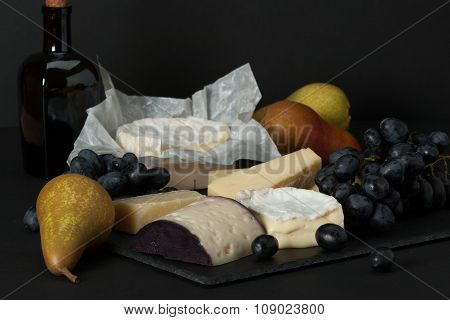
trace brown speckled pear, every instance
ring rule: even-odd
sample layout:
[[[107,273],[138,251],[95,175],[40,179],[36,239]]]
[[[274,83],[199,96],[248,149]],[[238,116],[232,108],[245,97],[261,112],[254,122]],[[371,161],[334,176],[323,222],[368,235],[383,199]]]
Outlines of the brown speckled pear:
[[[77,277],[71,273],[85,250],[99,245],[106,240],[110,233],[115,219],[114,207],[111,198],[104,188],[94,180],[77,174],[64,174],[53,179],[46,184],[39,194],[36,206],[38,219],[40,226],[41,244],[45,263],[50,272],[55,275],[64,275],[72,282],[77,282]]]

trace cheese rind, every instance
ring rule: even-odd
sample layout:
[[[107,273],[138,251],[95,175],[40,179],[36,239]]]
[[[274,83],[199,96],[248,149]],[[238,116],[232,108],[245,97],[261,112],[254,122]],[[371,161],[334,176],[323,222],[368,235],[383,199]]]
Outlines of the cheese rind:
[[[121,126],[117,129],[116,136],[116,140],[121,147],[128,152],[132,152],[139,157],[145,157],[149,156],[162,157],[164,151],[171,149],[189,150],[201,152],[205,152],[219,144],[227,140],[230,136],[230,130],[227,124],[210,120],[193,117],[185,118],[148,118],[135,121]]]
[[[210,266],[212,264],[211,257],[201,245],[199,239],[186,228],[176,223],[164,220],[159,220],[153,222],[142,229],[133,240],[130,249],[137,252],[160,255],[167,259],[176,260]]]
[[[135,234],[143,227],[149,223],[171,212],[183,207],[204,197],[204,196],[194,191],[174,191],[174,192],[154,194],[130,198],[115,200],[113,203],[115,207],[116,217],[116,225],[113,229],[131,234]]]
[[[267,233],[277,238],[280,248],[301,248],[317,246],[315,235],[318,228],[322,225],[328,223],[333,223],[344,227],[344,217],[341,205],[332,197],[310,190],[291,188],[284,188],[274,189],[268,188],[259,190],[245,190],[238,193],[237,200],[250,209],[255,215],[258,220],[264,227]]]
[[[238,192],[242,190],[250,190],[255,189],[289,187],[307,188],[313,185],[315,176],[321,167],[321,158],[316,154],[311,149],[307,148],[261,164],[252,167],[247,169],[242,169],[214,180],[208,186],[208,196],[221,196],[235,199]]]
[[[236,201],[220,197],[206,197],[187,206],[171,213],[144,227],[137,235],[132,245],[133,250],[153,254],[159,254],[167,258],[189,262],[216,266],[236,260],[251,254],[251,244],[255,238],[264,233],[263,228],[249,210]],[[192,251],[192,259],[185,256],[184,251]],[[203,251],[208,254],[208,262],[204,259]],[[191,236],[187,236],[183,230],[188,230]]]

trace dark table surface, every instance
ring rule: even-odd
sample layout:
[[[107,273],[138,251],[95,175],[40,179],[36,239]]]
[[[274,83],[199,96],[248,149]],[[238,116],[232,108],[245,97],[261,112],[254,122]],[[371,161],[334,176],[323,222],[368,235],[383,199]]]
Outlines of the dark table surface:
[[[176,276],[113,254],[103,249],[92,252],[82,258],[75,271],[82,281],[77,285],[72,284],[62,277],[55,277],[46,271],[41,252],[39,234],[33,234],[23,229],[22,218],[27,208],[32,204],[45,181],[29,176],[22,170],[21,163],[18,129],[0,129],[0,145],[3,151],[0,157],[1,178],[0,189],[2,208],[0,212],[0,297],[12,299],[440,299],[450,295],[450,240],[440,241],[402,249],[395,250],[397,261],[407,272],[397,268],[388,273],[377,273],[371,270],[366,257],[355,258],[340,262],[327,264],[214,287],[205,287]],[[441,124],[416,124],[415,129],[427,131],[436,128],[450,130],[450,125],[441,121]],[[372,123],[360,122],[353,125],[353,130],[357,137],[361,137],[362,130]]]

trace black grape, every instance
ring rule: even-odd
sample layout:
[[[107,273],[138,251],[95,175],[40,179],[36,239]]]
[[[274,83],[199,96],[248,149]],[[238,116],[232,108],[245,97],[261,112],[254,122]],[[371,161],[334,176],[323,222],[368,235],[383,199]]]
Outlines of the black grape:
[[[375,231],[382,232],[387,232],[392,228],[395,223],[395,216],[391,209],[386,205],[382,203],[377,203],[373,214],[369,222],[370,228]]]
[[[409,133],[407,125],[402,121],[398,119],[394,118],[385,118],[380,124],[380,132],[384,139],[391,144],[397,144],[395,143],[405,142],[408,137]]]
[[[403,162],[398,159],[394,159],[389,161],[382,164],[379,171],[380,175],[387,179],[389,182],[397,186],[401,185],[403,182],[405,178],[405,166]]]
[[[355,149],[350,147],[344,147],[330,154],[329,159],[329,164],[333,164],[341,157],[345,155],[349,155],[350,154],[355,156],[359,158],[360,156],[359,152]]]
[[[97,172],[88,160],[83,157],[79,156],[77,156],[72,159],[70,163],[70,173],[74,173],[78,174],[83,175],[92,179],[96,180],[97,178]]]
[[[378,272],[385,272],[390,270],[394,264],[395,258],[395,256],[392,250],[388,248],[384,247],[379,247],[370,253],[369,257],[369,261],[372,268]]]
[[[426,179],[420,178],[419,180],[420,186],[420,190],[418,194],[414,197],[413,202],[414,200],[414,205],[419,209],[426,212],[432,209],[433,207],[434,194],[433,189],[431,185]]]
[[[345,181],[350,179],[354,177],[356,174],[359,168],[360,162],[359,158],[351,154],[347,154],[339,158],[335,163],[334,173],[336,177],[342,181]]]
[[[372,174],[377,175],[379,171],[380,167],[380,164],[376,162],[369,162],[363,166],[360,172],[360,176],[363,177],[367,175]]]
[[[439,151],[437,146],[433,143],[428,142],[423,144],[422,144],[417,147],[417,152],[422,155],[425,162],[429,163],[434,161],[438,158],[439,154]]]
[[[443,208],[446,203],[447,199],[446,198],[446,192],[445,187],[443,182],[440,178],[436,177],[432,177],[426,180],[428,180],[428,181],[431,185],[433,189],[433,208],[435,209],[439,209]]]
[[[423,170],[425,166],[425,163],[423,159],[422,155],[416,152],[411,152],[401,156],[400,159],[404,162],[405,166],[405,173],[407,177],[414,177],[422,173]]]
[[[323,225],[318,228],[315,234],[315,238],[318,245],[323,248],[329,250],[336,250],[340,249],[345,246],[346,242],[347,242],[348,238],[346,231],[340,226],[332,223],[328,223]]]
[[[123,159],[112,156],[114,157],[105,157],[103,161],[104,161],[106,167],[106,171],[109,172],[121,172],[123,168],[122,160]]]
[[[401,196],[399,192],[393,188],[390,188],[390,189],[389,193],[387,197],[381,200],[381,202],[389,206],[389,207],[393,212],[401,200]]]
[[[428,137],[430,142],[436,145],[441,152],[443,151],[449,146],[450,142],[448,134],[444,132],[440,131],[434,131]]]
[[[330,164],[321,169],[317,174],[315,178],[315,182],[318,187],[322,181],[323,180],[327,177],[334,174],[334,165]]]
[[[127,184],[128,182],[127,177],[120,173],[121,172],[116,172],[112,171],[114,172],[109,172],[98,179],[98,183],[100,183],[113,198],[122,196],[124,195],[127,188]]]
[[[344,183],[339,183],[335,186],[331,195],[332,196],[336,199],[339,203],[344,204],[346,199],[352,194],[357,192],[356,188],[351,184],[347,182],[342,182]]]
[[[384,198],[388,195],[390,186],[388,181],[383,177],[378,176],[374,175],[368,175],[363,178],[361,186],[364,193],[372,199],[375,200],[379,200]]]
[[[390,157],[395,158],[402,156],[410,152],[412,152],[414,151],[412,146],[410,144],[406,143],[398,143],[394,145],[389,149],[388,153]]]
[[[351,194],[345,202],[344,208],[346,217],[353,221],[359,222],[366,221],[372,216],[373,210],[373,202],[366,196],[359,194]]]
[[[379,150],[382,146],[384,142],[382,137],[378,130],[374,128],[370,128],[365,131],[364,136],[364,140],[367,147],[373,150]]]
[[[134,170],[135,170],[139,163],[138,159],[136,155],[132,153],[125,153],[122,158],[121,164],[121,172],[124,174],[128,174]]]
[[[339,181],[337,179],[334,175],[332,175],[325,177],[317,186],[319,187],[319,191],[325,194],[330,195],[332,191],[335,186]]]
[[[96,176],[100,176],[106,173],[105,171],[105,167],[104,163],[100,157],[93,151],[89,149],[82,149],[78,154],[78,156],[83,158],[87,160],[89,164],[93,167],[96,173]]]

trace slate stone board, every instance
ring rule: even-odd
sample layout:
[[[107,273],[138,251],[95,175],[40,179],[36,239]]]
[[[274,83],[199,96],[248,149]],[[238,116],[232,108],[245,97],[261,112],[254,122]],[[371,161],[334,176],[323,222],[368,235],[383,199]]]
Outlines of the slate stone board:
[[[281,249],[271,260],[259,261],[251,256],[218,267],[209,267],[169,260],[163,258],[159,256],[137,253],[128,249],[132,236],[119,232],[113,232],[108,242],[110,249],[117,254],[127,257],[159,269],[164,270],[204,285],[217,285],[279,272],[298,269],[303,267],[355,257],[369,253],[370,249],[367,245],[356,239],[351,239],[343,250],[333,252],[328,252],[318,247],[302,249]],[[379,236],[362,237],[362,240],[372,247],[384,246],[394,248],[409,246],[440,239],[450,238],[450,210],[442,210],[422,216],[417,216],[398,221],[391,233]]]

